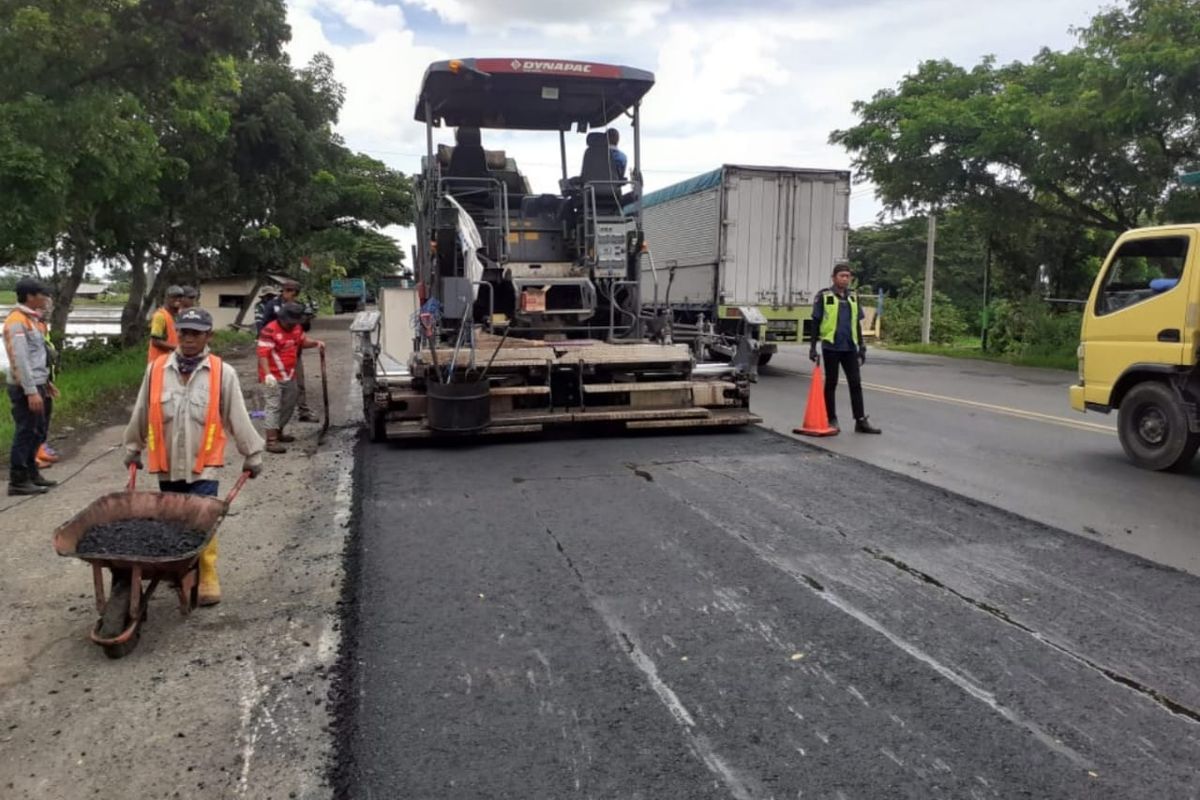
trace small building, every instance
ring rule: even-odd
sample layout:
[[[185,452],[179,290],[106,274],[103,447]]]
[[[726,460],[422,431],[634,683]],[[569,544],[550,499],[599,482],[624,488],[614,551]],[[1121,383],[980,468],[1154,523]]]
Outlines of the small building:
[[[78,300],[98,300],[105,297],[110,293],[107,285],[96,283],[80,283],[76,290],[74,297]]]
[[[242,321],[245,326],[253,325],[253,309],[263,293],[277,288],[278,283],[287,278],[277,275],[271,275],[268,282],[263,285],[252,299],[248,296],[253,292],[256,279],[252,277],[237,277],[217,278],[201,281],[198,287],[199,292],[198,305],[211,313],[215,330],[227,329],[234,325],[242,309],[248,302],[249,306]]]

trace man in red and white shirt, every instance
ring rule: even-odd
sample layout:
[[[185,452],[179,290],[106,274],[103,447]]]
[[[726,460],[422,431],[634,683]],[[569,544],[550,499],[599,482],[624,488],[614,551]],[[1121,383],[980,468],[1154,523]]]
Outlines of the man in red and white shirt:
[[[296,369],[300,349],[325,348],[324,342],[307,338],[300,324],[304,313],[303,307],[296,303],[286,303],[280,309],[276,319],[263,327],[258,338],[257,351],[259,366],[259,381],[265,387],[266,407],[266,451],[272,453],[286,453],[288,449],[282,445],[295,440],[282,432],[296,408],[299,388],[296,379]]]

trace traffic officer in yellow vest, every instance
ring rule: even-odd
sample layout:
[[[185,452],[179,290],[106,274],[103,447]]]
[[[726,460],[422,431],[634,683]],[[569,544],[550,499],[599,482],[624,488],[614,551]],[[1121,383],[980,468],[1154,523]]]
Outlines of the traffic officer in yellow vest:
[[[871,425],[865,413],[860,373],[860,367],[865,363],[867,350],[861,332],[862,311],[856,294],[850,287],[852,272],[848,262],[839,262],[834,266],[832,287],[819,291],[815,299],[812,320],[813,337],[810,349],[810,359],[818,364],[824,356],[825,366],[825,401],[830,427],[840,430],[836,408],[836,395],[839,368],[845,372],[850,392],[856,433],[880,434],[881,430]],[[818,342],[822,351],[818,355]]]
[[[236,370],[211,353],[207,346],[212,337],[212,316],[201,307],[183,310],[174,321],[180,344],[174,354],[158,359],[148,368],[124,436],[126,468],[135,464],[142,469],[144,452],[150,473],[158,475],[160,491],[218,496],[217,472],[224,464],[224,452],[227,436],[232,438],[244,460],[242,469],[255,478],[261,472],[264,441],[254,428],[246,408]],[[221,597],[216,567],[218,542],[215,536],[200,557],[199,605],[215,605]]]

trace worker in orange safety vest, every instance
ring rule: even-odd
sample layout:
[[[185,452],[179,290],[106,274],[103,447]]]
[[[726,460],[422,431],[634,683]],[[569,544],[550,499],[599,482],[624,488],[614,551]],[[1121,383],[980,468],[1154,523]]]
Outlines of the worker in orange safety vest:
[[[217,497],[219,489],[218,471],[225,463],[224,453],[227,438],[232,438],[244,460],[242,470],[256,478],[261,471],[264,442],[249,418],[236,370],[208,350],[213,324],[209,311],[194,307],[183,310],[174,321],[180,339],[176,352],[158,359],[148,367],[124,437],[126,466],[146,467],[159,477],[159,490]],[[216,567],[218,544],[215,536],[200,556],[199,604],[203,606],[220,603],[221,593]]]
[[[153,363],[157,358],[173,353],[178,345],[178,340],[175,319],[186,302],[184,288],[177,285],[168,286],[164,303],[152,316],[150,322],[150,332],[147,359],[147,363]]]

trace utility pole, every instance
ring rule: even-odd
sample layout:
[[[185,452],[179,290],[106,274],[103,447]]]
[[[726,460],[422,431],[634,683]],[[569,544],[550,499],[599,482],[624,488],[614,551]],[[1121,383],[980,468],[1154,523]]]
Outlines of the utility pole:
[[[921,344],[929,344],[931,340],[934,265],[937,222],[935,212],[931,209],[928,218],[927,249],[924,288],[924,301],[921,328]]]
[[[988,331],[990,323],[989,314],[990,292],[990,276],[992,257],[991,235],[987,237],[983,279],[983,306],[981,332],[981,349],[986,352],[988,348]]]

